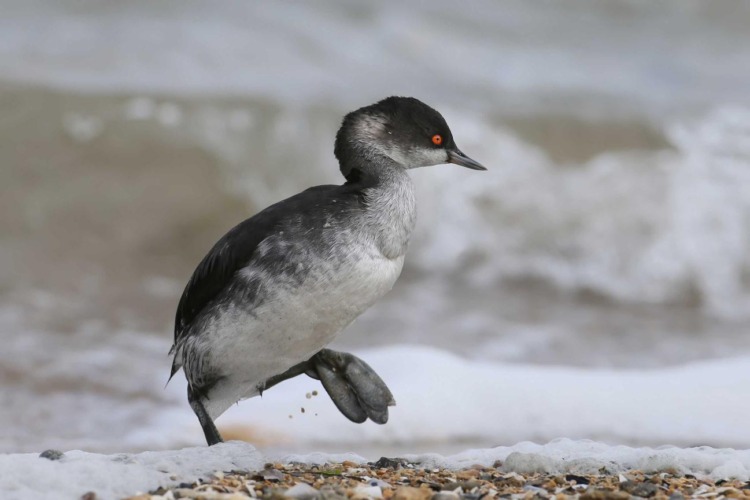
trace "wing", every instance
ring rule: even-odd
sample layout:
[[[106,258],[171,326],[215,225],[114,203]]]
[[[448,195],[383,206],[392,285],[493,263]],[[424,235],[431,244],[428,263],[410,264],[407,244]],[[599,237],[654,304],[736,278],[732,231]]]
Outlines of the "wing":
[[[187,334],[192,323],[204,308],[229,284],[237,271],[251,264],[256,249],[263,240],[274,234],[285,224],[286,220],[310,210],[312,201],[342,187],[330,185],[314,187],[269,207],[234,227],[219,240],[199,264],[185,287],[176,311],[174,337],[175,346]]]
[[[271,213],[261,212],[234,227],[217,242],[199,264],[189,280],[180,299],[176,312],[174,337],[175,345],[185,335],[195,318],[211,300],[215,298],[229,282],[234,274],[249,263],[255,250],[261,241],[273,233],[278,219]]]

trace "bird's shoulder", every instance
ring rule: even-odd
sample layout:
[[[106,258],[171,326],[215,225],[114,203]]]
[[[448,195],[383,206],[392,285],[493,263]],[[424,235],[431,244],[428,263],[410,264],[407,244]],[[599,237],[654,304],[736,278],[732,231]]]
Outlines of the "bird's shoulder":
[[[298,194],[272,205],[235,226],[219,239],[197,266],[183,292],[177,308],[175,320],[175,344],[184,336],[199,313],[230,283],[237,272],[250,264],[259,245],[265,240],[278,234],[291,224],[298,224],[305,219],[319,217],[323,212],[355,210],[361,206],[361,193],[356,187],[346,184],[341,186],[335,185],[324,185],[312,187]]]

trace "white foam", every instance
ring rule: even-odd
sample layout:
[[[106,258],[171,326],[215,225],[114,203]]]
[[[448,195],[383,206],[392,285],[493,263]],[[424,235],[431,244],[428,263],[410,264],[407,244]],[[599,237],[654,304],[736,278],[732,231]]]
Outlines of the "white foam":
[[[381,427],[370,422],[360,425],[349,422],[335,408],[318,382],[306,377],[299,377],[268,390],[263,397],[241,402],[217,420],[218,427],[245,427],[279,445],[311,448],[318,444],[334,444],[338,447],[386,444],[433,443],[436,448],[445,443],[476,443],[484,446],[528,440],[547,441],[560,437],[601,440],[616,443],[689,446],[704,445],[739,448],[750,447],[750,402],[745,395],[750,382],[750,358],[723,359],[655,370],[611,370],[493,364],[459,358],[448,353],[428,348],[398,346],[364,352],[360,355],[381,375],[393,392],[398,405],[391,408],[389,422]],[[199,428],[187,405],[165,413],[152,432],[168,440],[170,436],[192,436],[197,440],[202,439]],[[127,438],[140,440],[146,446],[151,437],[145,430]],[[316,389],[320,395],[309,399],[304,396]],[[182,387],[170,389],[182,393]]]
[[[205,478],[218,471],[241,470],[260,470],[263,465],[263,458],[251,445],[239,442],[230,442],[211,447],[190,448],[176,451],[146,452],[134,454],[103,455],[78,451],[69,451],[59,460],[54,461],[39,457],[38,453],[0,455],[0,496],[7,500],[35,498],[40,499],[78,499],[87,492],[94,491],[97,498],[108,499],[120,498],[155,489],[160,486],[169,486]]]
[[[445,457],[433,454],[406,456],[408,460],[430,467],[465,468],[474,465],[491,466],[498,461],[502,462],[502,469],[509,472],[558,474],[563,473],[592,474],[602,473],[613,474],[630,470],[639,470],[649,473],[671,471],[716,479],[733,479],[748,480],[750,476],[750,450],[718,449],[708,447],[692,448],[682,448],[666,446],[660,448],[615,446],[588,440],[557,439],[546,444],[523,442],[512,446],[472,450]]]

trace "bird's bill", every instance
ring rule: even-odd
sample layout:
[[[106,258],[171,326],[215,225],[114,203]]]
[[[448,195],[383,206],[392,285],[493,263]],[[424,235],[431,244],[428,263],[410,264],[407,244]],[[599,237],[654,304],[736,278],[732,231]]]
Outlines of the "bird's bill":
[[[456,148],[448,151],[448,162],[465,167],[470,169],[479,170],[487,170],[487,168],[482,165],[478,162],[472,159]]]

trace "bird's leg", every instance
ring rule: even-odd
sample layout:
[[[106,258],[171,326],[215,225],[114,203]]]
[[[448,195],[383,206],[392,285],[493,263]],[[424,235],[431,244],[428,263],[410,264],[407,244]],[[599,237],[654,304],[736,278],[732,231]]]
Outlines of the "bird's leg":
[[[188,387],[188,400],[191,407],[197,416],[204,433],[208,445],[211,446],[215,444],[224,442],[213,421],[206,410],[200,397],[192,390]]]
[[[309,360],[296,365],[281,374],[271,377],[264,382],[261,393],[279,383],[305,373],[312,378],[320,380],[337,408],[350,420],[357,423],[363,423],[368,417],[376,423],[383,424],[388,421],[388,406],[396,405],[394,399],[385,383],[369,365],[352,354],[339,352],[328,349],[322,349]]]
[[[336,406],[345,416],[354,422],[359,423],[363,422],[369,417],[374,423],[385,424],[388,419],[388,407],[396,404],[392,394],[384,382],[369,365],[352,354],[323,349],[310,360],[314,365],[316,374]]]
[[[293,366],[286,371],[278,375],[273,376],[266,380],[259,389],[261,395],[266,390],[284,381],[305,373],[312,378],[319,379],[315,371],[315,367],[311,360],[308,360]]]

